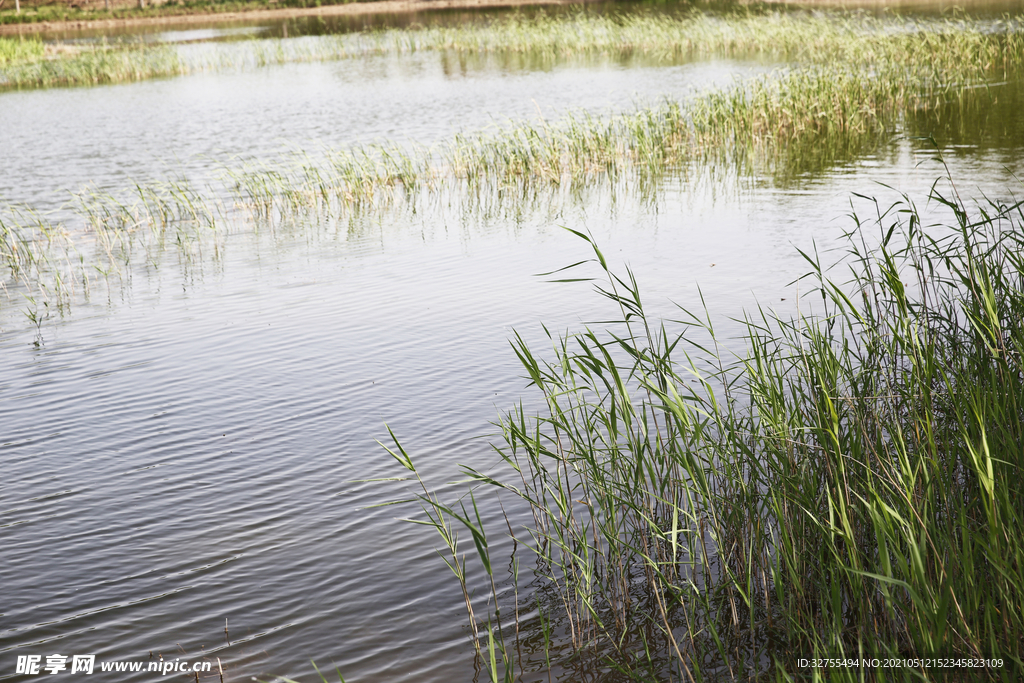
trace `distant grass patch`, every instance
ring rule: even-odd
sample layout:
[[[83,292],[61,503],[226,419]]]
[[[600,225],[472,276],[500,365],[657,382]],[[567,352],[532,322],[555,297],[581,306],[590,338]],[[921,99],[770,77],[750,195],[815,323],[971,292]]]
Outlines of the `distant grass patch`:
[[[383,31],[367,35],[367,41],[381,51],[450,50],[461,52],[545,52],[557,54],[602,53],[616,56],[639,54],[668,58],[710,55],[767,55],[778,59],[823,62],[871,63],[884,62],[900,57],[915,65],[937,58],[951,65],[947,57],[975,52],[978,61],[992,67],[1021,58],[1001,49],[1021,45],[1021,24],[1011,20],[984,25],[969,19],[919,21],[896,18],[878,19],[856,14],[837,13],[786,13],[752,9],[723,14],[694,11],[677,17],[643,12],[600,17],[580,12],[574,16],[554,18],[541,15],[534,18],[515,16],[499,19],[487,25],[439,27],[402,31]],[[1000,42],[1008,36],[1014,37],[1009,45]]]
[[[101,44],[94,46],[77,46],[70,48],[63,46],[50,46],[29,58],[13,60],[6,67],[0,66],[0,87],[16,88],[95,85],[145,80],[186,74],[190,71],[182,62],[174,48],[167,46],[115,45]]]
[[[44,53],[44,47],[41,41],[31,39],[9,38],[4,38],[0,37],[0,68],[6,67],[7,65],[41,58]]]

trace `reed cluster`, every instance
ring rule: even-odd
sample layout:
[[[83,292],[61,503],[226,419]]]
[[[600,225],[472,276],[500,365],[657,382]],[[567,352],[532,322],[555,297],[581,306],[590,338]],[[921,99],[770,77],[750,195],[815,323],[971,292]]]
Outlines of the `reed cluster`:
[[[133,197],[116,197],[107,193],[84,191],[75,194],[68,210],[82,225],[69,229],[67,220],[58,220],[26,207],[10,205],[0,208],[0,261],[7,272],[0,287],[8,300],[23,300],[25,314],[38,328],[45,318],[65,314],[76,299],[89,299],[97,287],[116,285],[130,279],[134,268],[156,266],[162,254],[170,247],[177,252],[180,264],[187,269],[203,258],[203,249],[216,255],[219,236],[215,228],[218,216],[225,214],[218,203],[202,196],[184,180],[135,186]]]
[[[5,67],[9,64],[42,58],[44,52],[43,42],[36,40],[28,40],[5,38],[0,37],[0,67]]]
[[[606,16],[580,13],[573,16],[553,18],[542,14],[532,18],[514,16],[483,25],[469,25],[368,33],[354,38],[340,38],[339,43],[354,43],[361,52],[409,52],[423,50],[443,50],[463,53],[486,52],[552,53],[562,56],[591,53],[620,57],[638,55],[667,59],[738,55],[747,57],[762,55],[775,60],[806,62],[884,63],[897,59],[919,65],[947,55],[972,55],[971,60],[988,66],[1021,59],[1011,48],[1021,45],[1021,25],[1013,20],[984,23],[967,19],[920,21],[897,19],[877,19],[855,14],[827,13],[819,14],[770,12],[751,9],[721,15],[695,11],[676,16],[648,13],[634,13]]]
[[[840,276],[829,276],[816,254],[809,254],[811,290],[804,312],[787,318],[761,308],[746,318],[745,351],[731,357],[707,314],[682,311],[676,325],[648,318],[633,274],[616,275],[593,244],[600,291],[619,313],[607,328],[554,338],[554,360],[543,361],[518,337],[513,347],[546,408],[536,416],[518,408],[504,415],[494,468],[463,468],[473,488],[460,503],[444,502],[424,486],[417,499],[445,543],[440,551],[462,583],[477,644],[493,680],[541,680],[536,671],[573,671],[580,680],[860,680],[884,673],[887,680],[1015,680],[1024,665],[1024,364],[1024,216],[1019,205],[989,205],[970,212],[957,198],[932,195],[948,209],[949,225],[925,227],[908,197],[850,232]],[[493,537],[507,528],[488,529],[480,509],[494,509],[497,494],[510,515],[526,523],[508,531],[532,559],[496,556]],[[468,531],[479,560],[489,605],[471,599],[472,569],[458,535]],[[855,668],[808,669],[798,659],[835,658],[859,662]],[[888,657],[913,662],[884,672],[860,662]],[[418,478],[414,461],[396,438],[391,453]],[[929,658],[976,662],[955,671],[925,662]],[[496,568],[514,567],[507,578]]]
[[[0,88],[18,88],[93,85],[127,82],[182,75],[190,72],[174,48],[167,46],[147,46],[139,44],[114,44],[102,43],[94,46],[70,48],[62,45],[34,51],[11,60],[6,64],[0,59]],[[27,45],[43,45],[37,41],[23,41]]]

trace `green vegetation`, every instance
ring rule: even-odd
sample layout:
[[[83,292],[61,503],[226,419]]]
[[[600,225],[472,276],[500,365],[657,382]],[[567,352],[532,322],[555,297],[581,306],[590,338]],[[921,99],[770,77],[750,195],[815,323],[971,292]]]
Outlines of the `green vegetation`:
[[[896,19],[878,19],[852,14],[781,13],[750,9],[727,14],[712,14],[695,11],[677,17],[646,13],[600,16],[583,13],[567,18],[513,16],[485,25],[437,27],[414,31],[387,31],[366,35],[365,40],[374,51],[450,50],[460,52],[497,52],[550,53],[564,56],[589,53],[615,56],[643,55],[665,59],[717,55],[764,55],[774,59],[820,63],[833,62],[869,64],[906,60],[909,65],[926,65],[937,58],[944,67],[958,65],[958,55],[965,55],[971,62],[991,68],[1019,60],[1019,55],[1006,54],[1021,44],[1021,27],[1015,22],[1008,21],[986,26],[970,21],[944,20],[918,22]]]
[[[741,171],[767,171],[784,176],[790,164],[801,170],[823,155],[836,155],[877,142],[896,132],[907,115],[922,116],[953,101],[962,115],[989,107],[992,99],[986,91],[961,86],[923,87],[907,79],[904,71],[894,69],[867,75],[812,68],[768,76],[721,91],[713,91],[687,102],[670,102],[611,119],[572,115],[555,124],[520,123],[493,135],[460,136],[431,150],[409,150],[394,146],[377,146],[332,153],[322,162],[308,161],[294,168],[248,169],[234,173],[235,182],[247,205],[258,208],[259,214],[287,216],[313,211],[329,215],[342,213],[354,203],[398,191],[412,193],[423,189],[447,193],[456,179],[473,188],[582,183],[594,178],[638,171],[655,175],[689,164],[724,163]]]
[[[43,42],[36,40],[24,40],[20,39],[0,38],[0,67],[19,62],[33,60],[42,58],[44,51]]]
[[[181,75],[189,72],[172,47],[164,46],[121,45],[101,44],[84,48],[72,49],[64,47],[33,51],[24,50],[0,71],[0,87],[48,87],[64,85],[92,85],[143,80],[154,78]],[[25,41],[26,44],[42,44],[34,41]]]
[[[829,276],[816,254],[807,254],[813,287],[792,318],[760,308],[746,320],[745,351],[732,358],[707,315],[681,311],[681,323],[659,323],[646,316],[634,274],[615,275],[595,245],[601,294],[614,303],[619,319],[604,331],[590,330],[554,339],[554,360],[543,361],[519,338],[514,349],[547,410],[532,418],[520,408],[502,416],[498,463],[485,471],[463,468],[475,491],[452,506],[423,488],[417,499],[444,542],[443,555],[463,585],[473,630],[488,637],[477,645],[493,681],[516,679],[516,669],[570,671],[589,680],[734,680],[757,676],[779,680],[860,680],[884,674],[887,680],[1014,680],[1024,666],[1024,364],[1024,215],[1019,206],[986,205],[971,212],[955,197],[930,196],[948,209],[950,225],[925,227],[909,197],[852,230],[840,277]],[[814,672],[797,660],[798,658],[996,658],[1001,664],[954,672],[922,664],[893,669],[836,668]],[[527,522],[513,532],[518,550],[499,558],[480,511],[498,493],[508,513]],[[484,572],[475,579],[457,537],[468,529]],[[470,604],[468,585],[489,586],[488,608]],[[413,460],[396,440],[392,454],[419,479]],[[501,597],[509,594],[531,596],[524,605]],[[496,569],[512,566],[510,578]]]
[[[84,226],[72,231],[65,224],[25,207],[7,206],[0,214],[0,259],[9,274],[1,289],[7,298],[18,292],[28,305],[27,315],[35,323],[43,309],[49,315],[63,315],[75,299],[89,298],[96,285],[117,283],[130,276],[132,267],[156,265],[167,248],[175,249],[185,270],[202,258],[204,249],[217,253],[217,240],[215,203],[203,197],[185,181],[136,186],[133,198],[119,198],[106,194],[83,192],[75,196],[72,211]]]

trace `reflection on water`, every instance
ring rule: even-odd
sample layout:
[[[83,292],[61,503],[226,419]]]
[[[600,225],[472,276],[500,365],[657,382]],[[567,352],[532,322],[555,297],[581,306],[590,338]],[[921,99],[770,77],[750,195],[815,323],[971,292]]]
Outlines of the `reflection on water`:
[[[176,23],[170,18],[158,25],[91,29],[73,28],[38,33],[44,41],[71,41],[99,39],[160,41],[162,35],[188,34],[198,30],[210,30],[209,36],[188,39],[222,40],[236,38],[251,31],[266,37],[287,37],[333,35],[375,30],[449,26],[488,22],[509,13],[531,18],[536,15],[561,16],[583,12],[596,15],[604,15],[643,11],[672,15],[691,11],[694,7],[715,11],[744,10],[749,7],[767,7],[780,11],[820,11],[822,7],[858,10],[881,16],[900,14],[929,17],[956,15],[965,12],[976,18],[994,18],[1021,12],[1021,0],[773,0],[762,3],[743,0],[717,0],[692,3],[658,0],[608,2],[600,1],[571,4],[489,9],[485,12],[462,9],[447,9],[394,13],[380,12],[346,15],[316,15],[287,18],[218,19],[216,14],[199,23],[193,21]],[[374,9],[368,2],[365,9]]]
[[[393,520],[412,511],[366,507],[398,495],[400,488],[356,480],[395,476],[396,468],[375,443],[391,425],[438,484],[453,479],[457,462],[487,467],[489,421],[519,398],[531,399],[506,341],[516,331],[543,349],[543,322],[554,332],[607,318],[607,312],[585,283],[550,284],[534,276],[586,258],[582,243],[561,227],[591,231],[611,261],[634,268],[654,315],[672,315],[673,302],[697,308],[702,295],[729,335],[728,318],[757,303],[784,311],[794,306],[793,280],[805,268],[794,247],[827,249],[848,223],[851,193],[888,196],[902,190],[920,197],[943,171],[931,141],[939,146],[963,194],[1006,198],[1022,170],[1021,84],[995,85],[971,101],[908,117],[901,135],[850,150],[797,150],[778,172],[739,178],[728,169],[690,169],[668,179],[623,178],[533,195],[530,202],[497,193],[463,204],[455,190],[417,203],[397,203],[341,218],[309,217],[278,224],[240,223],[190,244],[169,243],[95,289],[63,319],[54,313],[36,330],[20,308],[0,307],[0,535],[3,545],[0,651],[9,664],[20,654],[97,654],[99,661],[220,657],[229,680],[280,675],[313,677],[309,661],[339,669],[351,681],[466,681],[475,675],[459,591],[419,528]],[[427,142],[504,120],[575,106],[621,110],[631,102],[726,80],[758,66],[717,63],[627,69],[608,65],[587,69],[446,71],[442,56],[421,55],[329,65],[292,65],[249,74],[212,76],[84,90],[5,93],[0,98],[5,196],[45,207],[59,206],[59,191],[89,181],[117,190],[131,178],[161,177],[169,167],[201,179],[227,156],[274,158],[283,148],[397,137]]]
[[[222,39],[231,37],[232,33],[256,30],[268,37],[287,37],[333,35],[377,30],[460,25],[488,22],[512,13],[526,17],[531,17],[541,13],[547,16],[563,16],[583,12],[600,15],[643,9],[649,11],[672,14],[688,10],[692,5],[676,2],[660,3],[614,2],[601,1],[573,4],[490,9],[485,12],[463,9],[443,9],[395,13],[375,12],[362,14],[316,15],[287,18],[219,19],[215,14],[200,22],[191,21],[176,23],[171,17],[157,25],[142,25],[97,29],[70,28],[59,31],[44,31],[39,34],[43,41],[105,39],[132,40],[141,38],[151,40],[167,32],[189,32],[204,28],[215,31],[208,39]],[[374,9],[368,2],[363,8]]]
[[[267,33],[267,28],[259,26],[244,26],[240,27],[212,28],[173,30],[169,31],[165,30],[155,34],[145,34],[141,37],[147,42],[171,43],[211,41],[242,37],[251,37]]]

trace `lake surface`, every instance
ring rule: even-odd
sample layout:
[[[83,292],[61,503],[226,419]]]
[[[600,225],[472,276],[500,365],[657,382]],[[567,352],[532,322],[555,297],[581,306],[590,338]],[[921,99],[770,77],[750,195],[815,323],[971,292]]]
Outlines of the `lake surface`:
[[[556,333],[614,316],[585,283],[551,284],[536,275],[588,257],[586,244],[563,229],[590,230],[613,264],[635,270],[653,314],[672,316],[674,303],[698,309],[702,293],[726,337],[739,329],[728,320],[757,305],[792,310],[805,264],[795,249],[829,248],[849,226],[852,192],[880,196],[886,205],[905,191],[921,202],[943,169],[925,136],[934,135],[962,195],[1010,199],[1024,168],[1024,105],[1019,84],[996,85],[997,103],[968,121],[956,109],[908,123],[902,134],[853,158],[835,157],[823,168],[766,178],[708,177],[697,170],[660,180],[644,193],[628,182],[539,196],[531,203],[498,200],[480,210],[444,200],[274,230],[237,229],[210,239],[202,253],[171,248],[34,327],[15,296],[0,304],[0,679],[14,679],[17,655],[96,654],[99,661],[220,658],[228,681],[284,676],[315,680],[310,660],[353,681],[452,681],[478,678],[459,589],[422,528],[395,520],[416,510],[369,506],[401,497],[404,485],[355,481],[402,474],[375,440],[387,441],[387,422],[438,485],[455,478],[457,462],[488,467],[490,422],[520,400],[535,406],[508,343],[515,330],[543,349],[543,323]],[[101,88],[0,93],[0,197],[60,215],[68,192],[88,185],[115,193],[138,182],[181,175],[206,184],[237,158],[274,162],[294,151],[395,139],[426,144],[516,119],[558,116],[572,109],[607,114],[759,74],[773,65],[715,60],[658,67],[601,63],[509,67],[489,60],[459,64],[427,53],[207,75]],[[132,679],[128,674],[96,673],[101,680]]]

